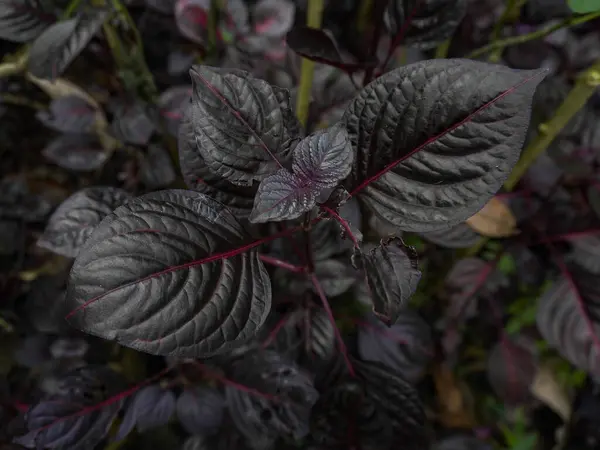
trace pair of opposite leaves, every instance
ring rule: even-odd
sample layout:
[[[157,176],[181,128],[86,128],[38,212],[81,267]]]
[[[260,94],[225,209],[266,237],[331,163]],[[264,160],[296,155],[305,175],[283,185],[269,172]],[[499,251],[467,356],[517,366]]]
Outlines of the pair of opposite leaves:
[[[314,145],[294,146],[291,177],[305,177],[311,189],[322,188],[315,180],[332,167],[350,166],[349,174],[342,180],[345,169],[326,181],[330,186],[339,183],[381,219],[402,230],[423,232],[451,227],[476,213],[499,189],[518,159],[528,125],[532,95],[544,75],[541,71],[522,71],[466,60],[437,60],[418,63],[389,72],[363,89],[349,105],[342,120],[346,130],[338,126],[305,138]],[[173,190],[157,192],[133,199],[105,218],[79,252],[72,271],[66,299],[71,311],[67,317],[73,325],[88,332],[149,353],[199,357],[228,351],[251,339],[264,322],[271,307],[271,280],[259,257],[258,247],[274,237],[261,235],[264,230],[253,228],[251,232],[242,224],[249,211],[231,213],[227,204],[235,205],[235,195],[217,195],[223,203],[192,191]],[[265,104],[274,104],[279,90],[240,71],[198,67],[193,70],[192,126],[194,139],[181,154],[183,171],[202,163],[228,181],[246,177],[264,183],[282,171],[269,155],[281,156],[282,134],[289,118],[281,108],[265,109]],[[385,269],[403,274],[393,259],[370,264],[371,276],[380,280],[393,279],[397,286],[379,291],[404,296],[408,280],[386,277]],[[313,193],[291,189],[300,198],[281,196],[291,202],[291,210],[309,210]],[[352,158],[328,158],[330,148],[339,152],[338,138],[348,133]],[[306,161],[311,171],[308,176],[299,166]],[[377,299],[387,305],[398,298]],[[264,189],[270,195],[281,195],[280,191]],[[260,188],[254,206],[261,203]]]

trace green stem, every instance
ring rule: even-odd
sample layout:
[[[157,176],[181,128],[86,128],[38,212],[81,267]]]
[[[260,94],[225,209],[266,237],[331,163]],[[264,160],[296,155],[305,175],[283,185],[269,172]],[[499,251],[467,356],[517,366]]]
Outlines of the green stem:
[[[509,0],[507,5],[503,13],[494,27],[491,38],[492,43],[499,41],[505,24],[512,19],[518,16],[523,5],[525,4],[526,0]],[[491,51],[488,60],[497,63],[500,59],[502,54],[502,48]]]
[[[307,124],[311,93],[315,62],[303,57],[302,61],[300,82],[297,97],[296,113],[299,120],[304,127]],[[321,27],[323,8],[324,10],[324,0],[309,0],[308,4],[307,21],[307,26],[313,28],[319,29]]]
[[[512,191],[528,169],[547,148],[571,120],[577,112],[582,109],[600,84],[600,59],[581,75],[573,88],[550,120],[540,125],[538,135],[525,149],[504,185],[504,189],[508,192]],[[490,238],[483,238],[466,251],[464,256],[475,256],[483,247]]]
[[[447,57],[449,49],[451,42],[451,37],[443,42],[436,48],[435,57],[437,59],[442,59]]]
[[[600,12],[595,12],[589,14],[567,18],[556,24],[544,27],[531,33],[518,36],[515,36],[493,42],[470,53],[464,58],[474,59],[491,52],[501,50],[509,46],[520,44],[545,37],[558,30],[564,28],[568,28],[600,17]]]
[[[45,110],[46,106],[39,102],[30,100],[26,97],[22,97],[12,94],[0,94],[0,101],[3,103],[9,103],[14,105],[25,106],[37,110]]]
[[[358,31],[361,35],[361,36],[365,34],[373,6],[373,0],[361,0],[361,2],[357,14],[357,27]]]

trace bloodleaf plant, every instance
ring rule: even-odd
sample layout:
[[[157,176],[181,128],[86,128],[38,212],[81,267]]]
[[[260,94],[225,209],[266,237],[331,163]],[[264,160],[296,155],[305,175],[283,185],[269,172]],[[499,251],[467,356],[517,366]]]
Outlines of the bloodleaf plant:
[[[399,235],[402,231],[430,233],[455,227],[480,210],[502,186],[519,157],[529,123],[532,96],[545,71],[522,71],[475,61],[438,59],[411,64],[386,73],[360,90],[346,108],[341,121],[306,135],[292,111],[289,92],[240,70],[201,66],[191,68],[192,95],[179,128],[179,163],[188,189],[163,190],[132,198],[113,190],[98,188],[80,194],[58,209],[44,238],[45,247],[74,258],[65,297],[68,323],[82,331],[143,352],[171,357],[231,361],[233,379],[252,379],[255,375],[244,371],[259,364],[264,370],[262,395],[227,390],[231,417],[245,437],[256,437],[268,447],[283,435],[292,440],[302,439],[310,428],[310,409],[320,396],[331,400],[317,403],[317,428],[326,430],[353,405],[366,405],[357,416],[343,419],[361,425],[353,431],[366,448],[389,448],[395,435],[414,441],[415,448],[424,448],[424,414],[410,383],[384,363],[358,359],[347,346],[335,321],[338,312],[366,291],[369,305],[385,330],[403,317],[421,276],[413,250],[394,234],[374,243],[363,226],[372,217]],[[323,368],[314,379],[284,362],[301,354],[306,366]],[[325,433],[327,448],[339,448],[337,434]],[[334,390],[328,389],[333,378],[339,381]]]

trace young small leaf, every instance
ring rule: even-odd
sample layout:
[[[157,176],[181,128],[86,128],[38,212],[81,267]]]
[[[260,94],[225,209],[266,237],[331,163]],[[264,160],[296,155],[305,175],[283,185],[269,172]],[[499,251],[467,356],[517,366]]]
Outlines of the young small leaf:
[[[207,435],[215,433],[220,427],[224,417],[225,407],[225,399],[221,393],[215,389],[205,388],[186,389],[180,396],[177,401],[177,416],[183,427],[191,434],[196,434]]]
[[[42,151],[43,156],[52,162],[65,169],[69,170],[86,172],[95,170],[101,167],[106,161],[108,157],[108,153],[103,150],[101,145],[94,135],[88,134],[64,134],[51,141]]]
[[[365,271],[368,285],[371,293],[375,313],[381,318],[392,323],[397,321],[408,300],[415,293],[422,274],[417,268],[416,258],[412,249],[405,246],[402,240],[398,238],[391,238],[386,241],[382,241],[381,244],[368,253],[357,253],[353,259],[357,268]]]
[[[95,228],[107,215],[130,199],[130,195],[122,189],[110,187],[92,187],[78,191],[63,202],[50,218],[43,235],[38,241],[39,246],[64,256],[74,258],[93,232]]]
[[[191,116],[196,144],[195,149],[213,173],[241,186],[250,186],[255,180],[260,181],[281,168],[291,156],[291,152],[298,136],[298,124],[289,111],[289,98],[282,89],[273,87],[266,82],[252,77],[249,73],[238,70],[228,70],[205,66],[195,66],[190,72],[193,83],[193,94],[191,108]]]
[[[121,104],[117,109],[111,127],[112,133],[119,139],[133,144],[142,146],[147,145],[155,129],[155,125],[152,116],[151,112],[147,106],[140,102],[135,102],[131,104]]]
[[[532,97],[537,85],[544,77],[544,71],[517,71],[504,67],[474,61],[457,59],[453,60],[433,60],[408,65],[387,73],[370,84],[357,95],[346,111],[344,118],[355,153],[353,169],[345,185],[352,195],[357,195],[379,217],[405,231],[428,232],[452,226],[464,221],[484,206],[502,185],[518,159],[529,121]]]
[[[49,111],[40,111],[36,116],[45,126],[64,133],[85,133],[90,131],[96,119],[96,109],[82,98],[78,96],[72,95],[55,99],[51,102]]]
[[[297,218],[314,207],[321,193],[335,186],[350,173],[353,155],[347,131],[340,124],[336,126],[318,131],[300,141],[294,151],[292,168],[293,174],[283,169],[270,176],[261,182],[256,196],[254,208],[250,217],[251,222],[265,222],[271,220],[289,220]]]
[[[32,0],[2,0],[0,3],[0,39],[4,39],[12,42],[25,43],[34,39],[56,20],[55,15],[49,11],[44,11],[40,2]]]
[[[271,282],[257,252],[256,243],[226,207],[204,195],[182,190],[167,190],[141,196],[118,208],[100,223],[77,257],[71,271],[66,301],[71,311],[66,317],[72,325],[87,332],[138,350],[154,354],[187,357],[201,357],[228,351],[253,337],[268,315],[271,301]]]
[[[376,60],[369,61],[363,64],[349,60],[349,58],[344,58],[332,33],[327,30],[313,28],[305,26],[294,27],[288,34],[286,38],[287,44],[290,48],[303,57],[314,61],[336,67],[350,73],[363,69],[367,67],[376,65]]]
[[[48,28],[35,40],[30,49],[28,69],[36,77],[53,80],[62,74],[71,63],[87,45],[101,27],[108,15],[107,11],[98,10],[93,12],[60,22],[56,23]]]
[[[384,14],[384,21],[389,31],[399,40],[399,44],[417,47],[424,50],[434,48],[451,36],[461,21],[466,12],[468,2],[464,0],[391,0]]]
[[[252,21],[254,24],[253,30],[256,35],[272,38],[280,38],[288,32],[294,23],[295,11],[296,7],[293,1],[287,0],[259,0],[253,7],[251,11]]]

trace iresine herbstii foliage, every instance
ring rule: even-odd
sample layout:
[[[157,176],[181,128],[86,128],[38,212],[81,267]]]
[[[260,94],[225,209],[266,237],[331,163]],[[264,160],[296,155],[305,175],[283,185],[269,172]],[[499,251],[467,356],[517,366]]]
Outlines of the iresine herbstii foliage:
[[[68,321],[81,330],[148,353],[188,357],[211,357],[237,348],[252,338],[265,322],[272,302],[271,280],[261,258],[275,250],[271,244],[309,229],[322,221],[338,221],[347,235],[353,235],[350,225],[339,214],[342,205],[355,197],[368,212],[399,230],[432,232],[460,224],[476,212],[497,192],[518,159],[528,125],[532,97],[544,71],[523,71],[467,60],[435,60],[412,64],[387,73],[362,89],[349,104],[340,123],[305,136],[291,110],[289,93],[243,71],[200,66],[192,68],[193,94],[179,133],[180,165],[192,190],[165,190],[130,199],[115,191],[91,192],[69,202],[83,213],[89,202],[101,203],[107,214],[90,235],[87,228],[71,228],[58,216],[47,233],[62,229],[68,234],[65,253],[77,255],[70,276],[66,301],[69,308]],[[409,250],[397,239],[382,241],[379,247],[365,252],[355,237],[353,262],[357,278],[366,277],[376,315],[392,323],[415,289],[420,275]],[[76,221],[76,211],[72,211],[67,220]],[[311,267],[303,276],[315,277]]]

